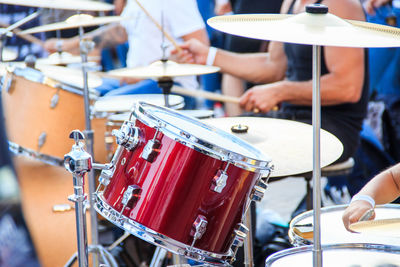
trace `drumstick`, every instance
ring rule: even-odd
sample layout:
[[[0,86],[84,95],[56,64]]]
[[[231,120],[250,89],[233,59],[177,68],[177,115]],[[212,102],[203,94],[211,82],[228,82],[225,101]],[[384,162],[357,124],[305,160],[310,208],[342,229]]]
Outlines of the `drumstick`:
[[[196,97],[202,97],[207,99],[216,101],[232,103],[239,104],[240,98],[238,97],[229,96],[215,93],[207,92],[199,90],[188,90],[178,86],[173,86],[171,90],[171,92],[172,92],[184,95]]]
[[[38,38],[32,35],[28,34],[21,35],[19,34],[22,30],[18,28],[14,29],[13,32],[21,38],[25,40],[38,45],[44,48],[44,42]],[[0,22],[1,26],[4,27],[8,27],[9,25]]]
[[[172,37],[164,30],[161,26],[151,15],[140,3],[138,0],[135,0],[135,1],[137,4],[149,18],[155,25],[165,36],[173,45],[178,52],[181,52],[182,50]]]

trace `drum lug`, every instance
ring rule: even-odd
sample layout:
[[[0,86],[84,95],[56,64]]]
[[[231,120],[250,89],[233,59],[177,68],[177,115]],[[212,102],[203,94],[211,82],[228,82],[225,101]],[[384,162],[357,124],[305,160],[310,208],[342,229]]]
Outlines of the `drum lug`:
[[[159,154],[159,150],[161,146],[161,144],[159,140],[156,140],[160,127],[162,127],[161,124],[160,126],[156,128],[156,131],[153,137],[153,139],[148,141],[143,150],[142,153],[141,157],[147,161],[151,163],[155,160],[156,156]]]
[[[39,136],[38,141],[38,152],[44,144],[45,144],[47,136],[46,132],[42,132]]]
[[[12,69],[7,68],[8,70],[8,71],[4,77],[3,75],[2,84],[2,90],[6,92],[10,92],[11,87],[13,80],[13,72],[15,68],[11,70]]]
[[[251,200],[255,201],[260,202],[264,196],[265,191],[266,190],[256,185],[253,189],[251,195]]]
[[[57,105],[59,101],[59,91],[58,89],[56,93],[55,93],[51,99],[50,104],[50,108],[54,109]]]
[[[211,189],[212,190],[216,192],[221,193],[224,188],[225,188],[228,177],[227,170],[230,164],[229,162],[228,162],[224,170],[220,169],[218,170],[216,174],[213,178],[212,182]]]
[[[206,230],[208,222],[205,216],[201,215],[198,215],[196,219],[192,225],[192,228],[190,234],[193,238],[192,244],[188,250],[188,252],[191,252],[196,241],[201,238],[204,234]]]
[[[127,205],[132,198],[133,197],[134,197],[139,200],[139,196],[141,192],[142,191],[140,187],[136,185],[129,185],[125,191],[122,198],[121,203],[123,206],[119,214],[119,217],[120,219]]]
[[[138,127],[135,127],[133,122],[131,121],[125,121],[120,130],[113,130],[112,133],[116,138],[117,144],[118,144],[124,147],[128,150],[132,150],[136,147],[139,142],[139,134],[140,132]]]

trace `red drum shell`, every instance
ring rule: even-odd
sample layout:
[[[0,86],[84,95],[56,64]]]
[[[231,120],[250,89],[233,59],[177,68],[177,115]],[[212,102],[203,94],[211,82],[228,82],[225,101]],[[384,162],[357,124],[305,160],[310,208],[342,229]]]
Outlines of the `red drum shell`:
[[[153,139],[156,130],[146,125],[137,119],[135,124],[140,130],[140,144],[131,152],[124,150],[117,162],[115,172],[103,194],[104,201],[120,213],[123,206],[121,202],[124,192],[129,185],[138,185],[142,190],[137,201],[130,201],[124,211],[123,215],[161,234],[190,246],[193,240],[191,233],[193,223],[199,215],[205,216],[208,222],[204,235],[196,241],[194,247],[215,253],[227,253],[235,236],[234,231],[236,225],[240,222],[250,193],[259,175],[230,164],[227,170],[228,177],[226,186],[220,194],[210,189],[214,177],[218,170],[225,168],[226,162],[211,157],[186,146],[158,132],[157,138],[161,143],[159,153],[155,160],[151,163],[141,158],[141,154],[147,141]]]

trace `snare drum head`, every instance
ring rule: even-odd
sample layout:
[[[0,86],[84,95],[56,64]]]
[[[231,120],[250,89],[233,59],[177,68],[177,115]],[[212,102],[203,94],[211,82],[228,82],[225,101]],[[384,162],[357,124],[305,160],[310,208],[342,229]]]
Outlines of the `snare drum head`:
[[[243,140],[233,135],[209,125],[205,124],[198,120],[167,108],[159,107],[143,102],[139,102],[135,105],[134,112],[134,116],[144,123],[151,127],[156,127],[161,124],[162,126],[160,131],[171,138],[179,142],[202,152],[223,160],[229,159],[237,165],[241,165],[241,163],[245,165],[254,167],[259,166],[266,167],[270,162],[269,157],[259,150]]]
[[[193,117],[198,119],[202,119],[211,118],[214,116],[214,112],[211,110],[180,110],[179,112],[183,113],[184,115]]]
[[[105,112],[108,113],[113,113],[120,112],[118,113],[126,112],[130,112],[133,106],[136,102],[141,101],[149,103],[158,106],[164,106],[165,102],[164,95],[160,94],[136,94],[132,95],[108,96],[99,98],[94,105],[94,112],[97,113]],[[174,95],[170,95],[168,96],[170,107],[173,109],[179,109],[183,108],[184,104],[184,99],[182,96]]]
[[[350,244],[346,245],[335,245],[323,247],[322,251],[323,266],[326,267],[380,267],[388,266],[393,267],[400,266],[400,252],[398,249],[388,246],[371,245],[367,247],[359,244]],[[266,267],[287,267],[291,266],[302,267],[308,267],[313,266],[313,255],[311,246],[304,247],[284,250],[274,254],[267,258],[266,263]]]

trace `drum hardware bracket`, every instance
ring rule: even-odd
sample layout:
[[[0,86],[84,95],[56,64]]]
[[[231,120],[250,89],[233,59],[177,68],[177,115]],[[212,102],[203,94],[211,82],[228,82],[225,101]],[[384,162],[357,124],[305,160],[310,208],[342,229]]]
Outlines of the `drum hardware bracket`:
[[[46,141],[47,135],[47,133],[45,132],[41,132],[41,133],[38,138],[38,151],[42,148]]]
[[[12,86],[11,87],[13,80],[13,72],[9,70],[6,74],[2,79],[2,90],[6,92],[11,93],[10,91]]]
[[[162,126],[160,122],[158,127],[156,127],[156,131],[153,137],[153,139],[148,141],[145,146],[142,152],[141,157],[147,161],[151,163],[154,162],[155,159],[159,152],[159,150],[161,146],[161,144],[159,140],[156,140],[159,130]]]
[[[207,227],[208,222],[205,216],[201,215],[198,215],[192,226],[192,229],[190,235],[193,236],[193,240],[191,245],[189,249],[188,247],[188,251],[191,252],[195,243],[198,239],[201,239],[205,232]]]
[[[256,185],[255,185],[252,191],[250,199],[257,202],[260,202],[264,196],[265,191],[266,190],[262,188]]]
[[[249,231],[249,230],[243,223],[239,223],[234,231],[235,233],[235,237],[233,242],[231,246],[232,254],[230,261],[231,265],[236,259],[236,254],[239,248],[243,246],[244,243],[247,236],[247,234]]]
[[[122,198],[121,203],[123,206],[119,214],[118,220],[121,219],[123,213],[126,207],[130,200],[134,197],[139,198],[140,192],[141,194],[141,189],[139,186],[135,185],[129,185],[125,191]]]
[[[50,101],[50,108],[54,109],[57,105],[59,101],[59,92],[60,88],[58,88],[56,92],[53,96]]]
[[[120,130],[113,130],[112,133],[116,138],[117,144],[122,146],[131,151],[132,150],[138,145],[139,141],[139,134],[140,132],[138,127],[135,127],[133,122],[131,121],[125,121]]]
[[[228,162],[224,170],[220,169],[217,172],[212,181],[211,190],[212,190],[218,193],[221,193],[224,188],[225,188],[228,177],[227,170],[230,164],[230,162]]]

